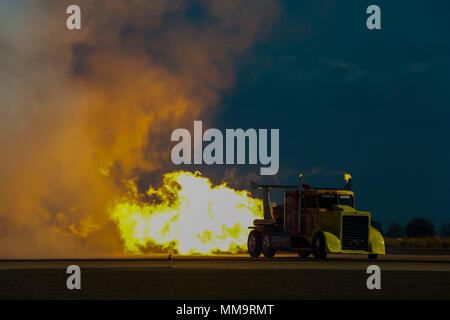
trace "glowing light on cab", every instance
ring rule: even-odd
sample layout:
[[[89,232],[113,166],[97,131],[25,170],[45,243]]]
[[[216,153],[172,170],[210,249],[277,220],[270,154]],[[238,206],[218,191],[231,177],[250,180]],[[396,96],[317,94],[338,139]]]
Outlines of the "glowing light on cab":
[[[348,175],[346,172],[344,177],[347,184],[348,183],[349,179],[352,179],[352,177],[349,173]]]

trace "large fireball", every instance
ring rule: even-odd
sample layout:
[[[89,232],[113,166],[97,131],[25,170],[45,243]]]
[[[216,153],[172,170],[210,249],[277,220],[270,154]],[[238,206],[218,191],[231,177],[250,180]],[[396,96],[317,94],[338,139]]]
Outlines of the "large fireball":
[[[225,184],[214,186],[208,178],[204,177],[198,172],[194,174],[190,172],[178,171],[165,174],[162,188],[157,189],[149,188],[146,196],[157,198],[150,202],[145,200],[145,196],[138,193],[133,181],[129,181],[130,192],[126,197],[113,204],[110,210],[111,218],[116,221],[127,251],[134,254],[141,254],[149,247],[153,248],[158,247],[164,251],[185,254],[214,254],[222,252],[236,253],[245,250],[248,233],[253,220],[262,216],[262,201],[251,197],[247,191],[238,191],[230,188]]]

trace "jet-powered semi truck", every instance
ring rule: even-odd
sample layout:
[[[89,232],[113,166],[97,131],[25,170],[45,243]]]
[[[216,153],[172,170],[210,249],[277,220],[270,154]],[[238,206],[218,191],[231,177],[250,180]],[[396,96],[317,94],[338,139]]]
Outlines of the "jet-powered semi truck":
[[[345,188],[315,188],[303,183],[303,175],[299,174],[299,186],[281,185],[263,185],[250,181],[253,189],[262,189],[263,195],[263,201],[264,219],[255,219],[248,237],[248,250],[251,257],[259,257],[262,253],[267,258],[272,258],[279,251],[296,251],[302,257],[307,257],[312,253],[317,259],[325,259],[328,253],[367,254],[370,259],[376,259],[379,254],[385,254],[385,248],[384,239],[380,232],[371,226],[371,213],[355,210],[355,196],[352,190],[352,179],[350,175],[345,174]],[[269,190],[284,190],[284,205],[271,206]]]

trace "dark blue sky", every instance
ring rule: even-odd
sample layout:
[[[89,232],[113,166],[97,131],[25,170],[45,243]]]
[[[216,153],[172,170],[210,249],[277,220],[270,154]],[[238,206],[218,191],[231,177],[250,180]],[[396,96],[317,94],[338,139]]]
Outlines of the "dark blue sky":
[[[343,176],[337,172],[348,172],[353,175],[358,209],[372,211],[375,220],[381,221],[385,229],[394,221],[406,224],[414,216],[423,216],[432,220],[438,229],[441,223],[450,223],[450,210],[446,204],[449,198],[448,181],[450,181],[448,140],[450,136],[450,81],[448,75],[450,68],[450,1],[284,1],[284,14],[278,21],[268,39],[258,45],[245,57],[239,57],[240,69],[236,85],[226,93],[223,103],[226,111],[217,119],[219,128],[280,128],[280,161],[279,182],[296,184],[296,172],[320,172],[306,177],[306,182],[316,185],[343,185]],[[375,3],[381,7],[382,30],[371,31],[366,28],[366,7]]]

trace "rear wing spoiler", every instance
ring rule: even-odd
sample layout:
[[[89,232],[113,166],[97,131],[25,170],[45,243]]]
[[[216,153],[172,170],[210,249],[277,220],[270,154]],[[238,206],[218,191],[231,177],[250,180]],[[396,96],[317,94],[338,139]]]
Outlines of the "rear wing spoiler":
[[[251,187],[254,189],[264,189],[268,190],[269,189],[290,190],[298,190],[299,186],[300,185],[267,185],[259,184],[251,180],[250,181]],[[311,187],[309,184],[303,183],[302,184],[303,189],[314,190],[347,190],[349,189],[338,188],[318,187]]]
[[[267,185],[259,184],[251,180],[250,181],[251,187],[254,189],[280,189],[284,190],[291,189],[298,189],[298,185]]]

